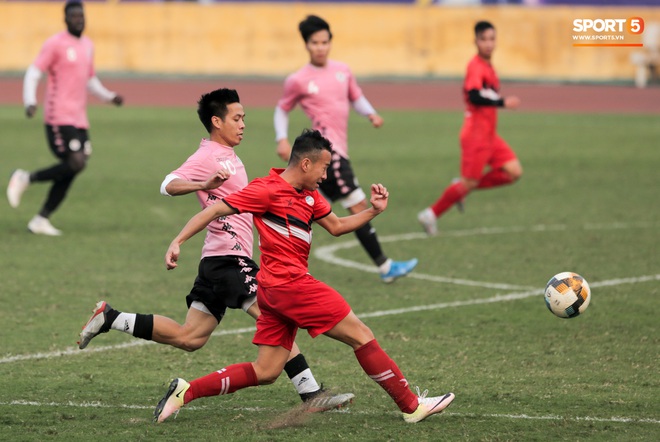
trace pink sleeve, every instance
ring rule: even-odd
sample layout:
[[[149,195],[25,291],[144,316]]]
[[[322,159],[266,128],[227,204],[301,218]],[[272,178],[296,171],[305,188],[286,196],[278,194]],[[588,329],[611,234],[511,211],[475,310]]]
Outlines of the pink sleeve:
[[[205,152],[199,150],[194,153],[182,164],[175,170],[170,173],[173,174],[184,180],[191,181],[205,181],[209,176],[215,172],[209,165],[214,166],[216,163],[213,158],[207,158],[210,156]]]
[[[91,52],[90,60],[90,64],[89,68],[88,78],[91,78],[95,76],[94,57],[94,47],[90,40],[90,54]]]
[[[355,77],[350,70],[347,72],[349,80],[348,98],[350,102],[353,102],[359,98],[364,94],[361,89],[357,83],[357,81]]]
[[[223,201],[231,207],[239,211],[239,213],[251,213],[257,215],[263,214],[268,209],[270,197],[268,187],[264,180],[259,179],[255,179],[246,186],[246,187],[239,191],[223,198]]]
[[[477,64],[473,63],[469,63],[467,69],[466,76],[464,82],[464,90],[469,91],[474,89],[481,90],[483,87],[483,76],[481,70]]]
[[[48,39],[44,44],[41,49],[34,63],[34,64],[39,70],[46,73],[53,62],[56,54],[55,50],[56,46],[53,39]]]
[[[286,80],[284,84],[284,92],[282,98],[279,100],[277,105],[286,112],[290,112],[297,104],[299,100],[299,95],[297,82],[293,76],[289,76]]]

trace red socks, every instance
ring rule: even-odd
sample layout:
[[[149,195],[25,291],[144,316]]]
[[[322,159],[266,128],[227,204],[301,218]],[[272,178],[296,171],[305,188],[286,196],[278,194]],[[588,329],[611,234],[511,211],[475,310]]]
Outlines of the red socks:
[[[258,385],[257,377],[251,362],[232,365],[197,379],[190,382],[190,387],[184,397],[184,404],[201,397],[229,394],[244,388]]]
[[[397,366],[381,348],[375,339],[355,350],[355,356],[365,372],[386,391],[393,399],[403,413],[413,413],[418,405],[417,396],[409,389],[407,381]],[[251,362],[232,365],[190,382],[190,387],[184,397],[184,404],[198,398],[232,393],[240,389],[258,385],[257,377]]]
[[[418,405],[417,397],[408,387],[408,383],[395,363],[381,348],[375,339],[371,341],[355,350],[355,355],[358,361],[367,375],[376,382],[390,395],[402,412],[407,413],[411,413],[415,411]]]
[[[467,196],[469,192],[461,181],[457,181],[446,188],[441,196],[431,207],[436,217],[440,217],[441,215],[455,204]],[[501,169],[494,169],[482,176],[476,188],[479,189],[485,189],[510,184],[514,181],[508,173]]]
[[[457,181],[446,188],[442,195],[431,207],[436,217],[440,216],[446,211],[459,201],[461,200],[469,193],[467,189],[461,181]]]

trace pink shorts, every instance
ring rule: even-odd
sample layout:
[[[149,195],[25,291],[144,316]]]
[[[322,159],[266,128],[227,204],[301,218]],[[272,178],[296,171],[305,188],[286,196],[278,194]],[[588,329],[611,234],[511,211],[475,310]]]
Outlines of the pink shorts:
[[[259,286],[257,292],[257,301],[261,314],[256,323],[257,330],[252,342],[257,345],[281,346],[291,351],[298,328],[306,329],[312,338],[324,333],[331,329],[349,314],[351,310],[350,306],[338,292],[326,284],[308,274],[287,284],[264,288]]]
[[[473,136],[460,134],[462,135],[460,140],[462,152],[461,161],[461,176],[465,178],[479,180],[483,175],[484,169],[487,165],[492,169],[498,169],[508,162],[517,159],[516,154],[504,140],[496,134],[492,136],[486,137]]]

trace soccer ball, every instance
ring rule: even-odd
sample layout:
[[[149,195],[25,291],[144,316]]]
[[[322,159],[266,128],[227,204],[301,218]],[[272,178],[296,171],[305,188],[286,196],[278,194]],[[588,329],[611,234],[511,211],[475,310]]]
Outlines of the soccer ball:
[[[587,282],[582,276],[572,272],[562,272],[552,277],[548,282],[545,289],[545,302],[547,307],[552,313],[561,318],[572,318],[584,313],[590,303],[591,291]]]

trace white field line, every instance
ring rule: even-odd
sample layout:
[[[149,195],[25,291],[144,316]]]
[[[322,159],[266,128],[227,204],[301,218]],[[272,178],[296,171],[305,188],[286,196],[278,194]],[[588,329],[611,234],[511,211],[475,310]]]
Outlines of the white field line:
[[[483,235],[506,234],[529,232],[533,233],[559,231],[565,231],[569,227],[565,225],[541,225],[531,226],[516,226],[480,228],[442,232],[437,238],[448,237],[459,237]],[[373,264],[365,264],[335,256],[335,251],[357,247],[359,244],[357,240],[349,240],[343,242],[317,248],[314,252],[315,257],[325,262],[370,273],[378,273],[378,269]],[[533,287],[512,285],[492,282],[485,282],[438,276],[412,272],[407,277],[435,282],[507,290],[526,290],[533,289]],[[642,222],[631,223],[586,224],[581,227],[585,230],[609,230],[653,227],[654,223]],[[383,243],[416,240],[427,240],[431,239],[424,233],[419,232],[379,237],[379,241]]]
[[[409,307],[405,308],[381,311],[371,312],[357,315],[361,318],[368,318],[393,315],[396,314],[402,314],[419,311],[434,310],[454,307],[458,307],[485,304],[523,299],[534,296],[541,296],[543,292],[544,288],[537,288],[537,289],[516,293],[512,293],[501,295],[496,295],[491,297],[441,303]],[[660,274],[651,275],[636,277],[615,279],[591,283],[588,284],[592,288],[625,284],[632,284],[651,281],[660,281]]]
[[[569,417],[554,415],[547,415],[535,416],[524,414],[485,414],[450,412],[444,412],[443,415],[460,417],[520,420],[572,421],[583,422],[618,423],[637,423],[660,424],[660,420],[649,418],[633,418],[613,416],[608,418],[604,417],[574,416]],[[45,407],[56,407],[121,409],[154,410],[154,405],[107,404],[99,402],[78,402],[69,401],[60,403],[18,400],[11,401],[0,401],[0,406],[22,406]],[[344,409],[329,411],[333,413],[368,415],[379,415],[384,413],[374,410],[363,410],[355,411],[349,407]],[[246,412],[278,411],[277,409],[266,407],[230,407],[231,410]],[[204,410],[217,407],[203,406],[186,406],[185,411]],[[386,414],[399,415],[395,412],[386,412]]]
[[[140,339],[136,339],[122,344],[112,345],[93,347],[89,347],[82,351],[76,347],[68,347],[62,350],[49,352],[45,352],[8,356],[0,359],[0,364],[28,360],[43,359],[47,359],[64,356],[74,356],[83,355],[89,353],[105,352],[105,351],[122,349],[139,346],[154,344],[154,341],[147,341]],[[212,336],[230,335],[254,332],[257,329],[254,327],[241,328],[226,330],[219,330],[214,332]]]
[[[534,296],[540,296],[544,288],[537,289],[515,293],[496,295],[491,297],[440,303],[403,308],[370,312],[358,314],[359,318],[371,318],[404,314],[420,311],[436,310],[440,309],[485,304],[523,299]],[[94,347],[81,350],[74,347],[69,347],[59,351],[45,352],[8,356],[0,359],[0,364],[29,360],[46,359],[64,356],[73,356],[121,349],[150,344],[154,342],[136,339],[122,344]],[[660,281],[660,274],[636,277],[622,278],[590,283],[591,288],[640,283],[651,281]],[[236,329],[222,330],[215,331],[211,336],[220,336],[255,332],[254,326]]]

